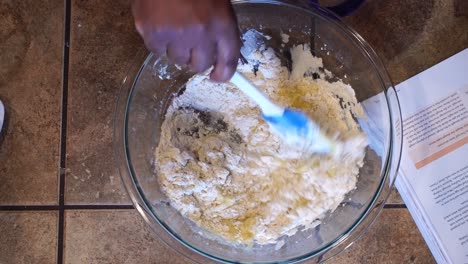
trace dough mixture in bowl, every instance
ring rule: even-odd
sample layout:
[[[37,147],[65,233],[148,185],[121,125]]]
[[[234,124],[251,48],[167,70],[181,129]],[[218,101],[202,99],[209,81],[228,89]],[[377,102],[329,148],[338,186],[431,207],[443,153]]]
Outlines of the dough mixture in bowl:
[[[160,142],[156,150],[156,168],[161,186],[169,199],[171,205],[202,228],[206,229],[230,242],[248,244],[256,243],[261,244],[275,243],[281,236],[294,234],[301,228],[310,228],[316,226],[327,212],[333,211],[343,200],[346,194],[355,188],[360,167],[363,163],[367,142],[356,121],[362,114],[362,110],[356,99],[352,88],[340,81],[327,81],[332,73],[323,70],[322,60],[313,56],[308,45],[298,45],[291,50],[293,65],[292,73],[282,66],[280,60],[271,49],[262,48],[251,53],[247,59],[249,63],[239,65],[238,70],[245,75],[271,99],[281,105],[305,111],[339,146],[340,152],[334,155],[311,155],[300,149],[285,144],[262,119],[260,109],[231,83],[220,84],[211,82],[207,75],[196,75],[187,83],[185,91],[174,98],[167,111],[161,130]]]

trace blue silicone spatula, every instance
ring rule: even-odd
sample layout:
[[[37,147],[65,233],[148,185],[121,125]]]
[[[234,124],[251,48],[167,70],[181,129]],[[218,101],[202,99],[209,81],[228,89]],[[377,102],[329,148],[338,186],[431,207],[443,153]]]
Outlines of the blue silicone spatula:
[[[335,149],[333,142],[324,135],[317,124],[313,121],[303,112],[279,106],[272,102],[243,75],[236,71],[230,81],[240,89],[244,93],[257,103],[262,112],[262,117],[279,136],[288,144],[299,148],[303,148],[306,152],[315,153],[328,154]]]

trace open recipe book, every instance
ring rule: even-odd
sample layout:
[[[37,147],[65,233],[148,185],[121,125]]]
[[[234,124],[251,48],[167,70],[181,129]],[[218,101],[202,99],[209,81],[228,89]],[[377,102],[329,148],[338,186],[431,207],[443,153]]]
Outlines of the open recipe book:
[[[395,184],[437,262],[442,263],[468,264],[468,79],[468,48],[461,52],[396,86],[401,106],[403,125],[403,147],[400,168]],[[363,102],[363,106],[370,120],[374,122],[383,122],[372,116],[373,109],[378,106],[379,100],[385,100],[383,94],[379,94]],[[369,135],[371,140],[382,140],[384,133],[373,129]]]

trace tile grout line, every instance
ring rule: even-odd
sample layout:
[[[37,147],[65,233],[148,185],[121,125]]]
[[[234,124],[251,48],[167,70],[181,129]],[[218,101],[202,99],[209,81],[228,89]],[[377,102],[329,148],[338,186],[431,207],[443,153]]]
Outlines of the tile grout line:
[[[85,204],[81,205],[76,203],[75,205],[71,204],[72,205],[64,205],[61,207],[57,205],[0,205],[0,212],[10,211],[14,211],[18,212],[23,211],[58,211],[62,209],[64,210],[126,210],[135,209],[133,205],[106,204],[95,205],[89,204]]]
[[[58,206],[56,205],[0,205],[0,211],[54,211],[58,210]]]
[[[404,204],[386,204],[384,205],[384,209],[404,209],[408,208],[406,206],[406,204],[402,203]]]
[[[119,204],[112,205],[92,205],[87,204],[83,205],[65,205],[64,208],[66,210],[127,210],[134,209],[136,208],[132,205],[117,205]]]
[[[60,143],[59,180],[58,215],[57,248],[57,258],[56,260],[58,264],[62,264],[64,260],[63,251],[64,253],[64,226],[65,216],[64,212],[65,198],[65,180],[66,158],[66,146],[67,124],[68,98],[68,85],[69,65],[70,43],[71,6],[71,0],[64,0],[64,27],[62,76],[62,96],[61,100]]]

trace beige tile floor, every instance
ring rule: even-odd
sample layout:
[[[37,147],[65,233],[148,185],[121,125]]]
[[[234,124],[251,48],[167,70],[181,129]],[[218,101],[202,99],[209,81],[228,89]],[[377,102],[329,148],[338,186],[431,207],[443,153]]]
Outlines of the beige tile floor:
[[[0,212],[0,263],[55,263],[57,255],[57,212],[53,211],[37,212],[30,212],[24,211],[20,212],[8,211]]]
[[[6,125],[0,150],[0,204],[57,204],[57,179],[60,130],[60,106],[63,32],[63,1],[53,0],[45,0],[39,5],[32,1],[0,1],[0,96],[6,108]]]
[[[67,204],[131,204],[120,181],[118,173],[114,165],[112,143],[112,120],[117,96],[121,82],[138,48],[143,48],[142,42],[135,32],[127,0],[105,0],[96,2],[82,1],[72,1],[71,25],[69,90],[67,142],[67,165],[65,187]]]
[[[120,82],[136,50],[144,46],[134,30],[127,0],[102,0],[98,1],[70,0],[17,1],[5,0],[0,2],[0,97],[6,106],[8,121],[5,132],[0,137],[0,264],[9,263],[187,263],[188,261],[161,243],[132,208],[113,163],[112,140],[112,115]],[[461,50],[468,47],[468,16],[459,0],[393,1],[368,0],[358,11],[344,20],[369,41],[384,61],[393,80],[398,83]],[[434,263],[433,259],[417,228],[395,189],[389,199],[387,206],[367,233],[346,251],[329,263]]]

